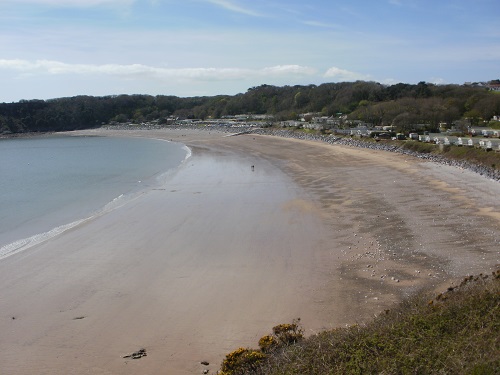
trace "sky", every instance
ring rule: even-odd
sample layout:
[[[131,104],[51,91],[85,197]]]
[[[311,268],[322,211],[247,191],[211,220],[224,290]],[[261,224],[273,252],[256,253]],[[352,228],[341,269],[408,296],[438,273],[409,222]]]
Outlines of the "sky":
[[[488,81],[500,78],[500,0],[188,0],[0,0],[0,102],[88,95],[98,96],[128,94],[173,95],[184,97],[245,93],[249,88],[265,84],[280,86],[289,85],[303,85],[362,80],[379,82],[385,84],[426,82],[440,84]]]

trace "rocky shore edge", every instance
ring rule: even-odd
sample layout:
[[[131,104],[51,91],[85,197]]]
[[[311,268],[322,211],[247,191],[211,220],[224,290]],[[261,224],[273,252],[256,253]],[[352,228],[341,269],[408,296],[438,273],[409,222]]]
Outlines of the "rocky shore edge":
[[[415,157],[420,159],[464,169],[466,169],[496,181],[500,181],[500,171],[491,167],[476,164],[465,161],[454,160],[438,155],[421,153],[411,150],[406,149],[400,146],[378,142],[379,143],[370,142],[366,142],[362,140],[348,137],[339,137],[332,135],[321,135],[293,132],[285,130],[277,130],[259,129],[252,132],[256,134],[270,135],[324,142],[331,144],[335,144],[361,148],[372,149],[398,153]]]

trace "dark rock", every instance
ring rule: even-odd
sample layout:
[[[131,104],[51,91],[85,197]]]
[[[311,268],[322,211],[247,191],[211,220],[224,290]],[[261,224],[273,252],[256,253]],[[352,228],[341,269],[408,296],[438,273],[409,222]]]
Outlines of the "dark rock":
[[[122,357],[125,358],[139,359],[141,358],[147,356],[146,350],[145,349],[141,349],[137,351],[130,354]]]

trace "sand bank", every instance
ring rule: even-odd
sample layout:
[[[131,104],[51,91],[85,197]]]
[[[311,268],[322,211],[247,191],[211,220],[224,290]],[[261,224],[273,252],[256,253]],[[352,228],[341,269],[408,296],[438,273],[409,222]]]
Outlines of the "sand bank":
[[[199,374],[206,368],[215,373],[225,353],[240,346],[252,346],[275,325],[300,317],[307,333],[365,320],[421,287],[443,287],[466,274],[490,271],[499,263],[500,215],[500,184],[459,169],[422,162],[400,155],[309,142],[248,135],[227,138],[221,133],[188,130],[117,132],[98,130],[84,134],[143,136],[180,141],[192,147],[193,155],[169,180],[163,188],[148,191],[124,206],[35,247],[0,261],[0,299],[3,313],[0,322],[0,372],[7,374]],[[144,347],[148,356],[135,360],[122,357]],[[201,361],[211,362],[208,367],[201,365]]]

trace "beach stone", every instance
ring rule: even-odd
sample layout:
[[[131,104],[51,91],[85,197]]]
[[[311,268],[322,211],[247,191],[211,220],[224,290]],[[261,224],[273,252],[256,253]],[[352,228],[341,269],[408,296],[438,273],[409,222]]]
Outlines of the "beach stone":
[[[130,354],[122,357],[125,358],[139,359],[146,356],[147,356],[146,350],[142,348],[143,349],[141,349],[137,351]]]

